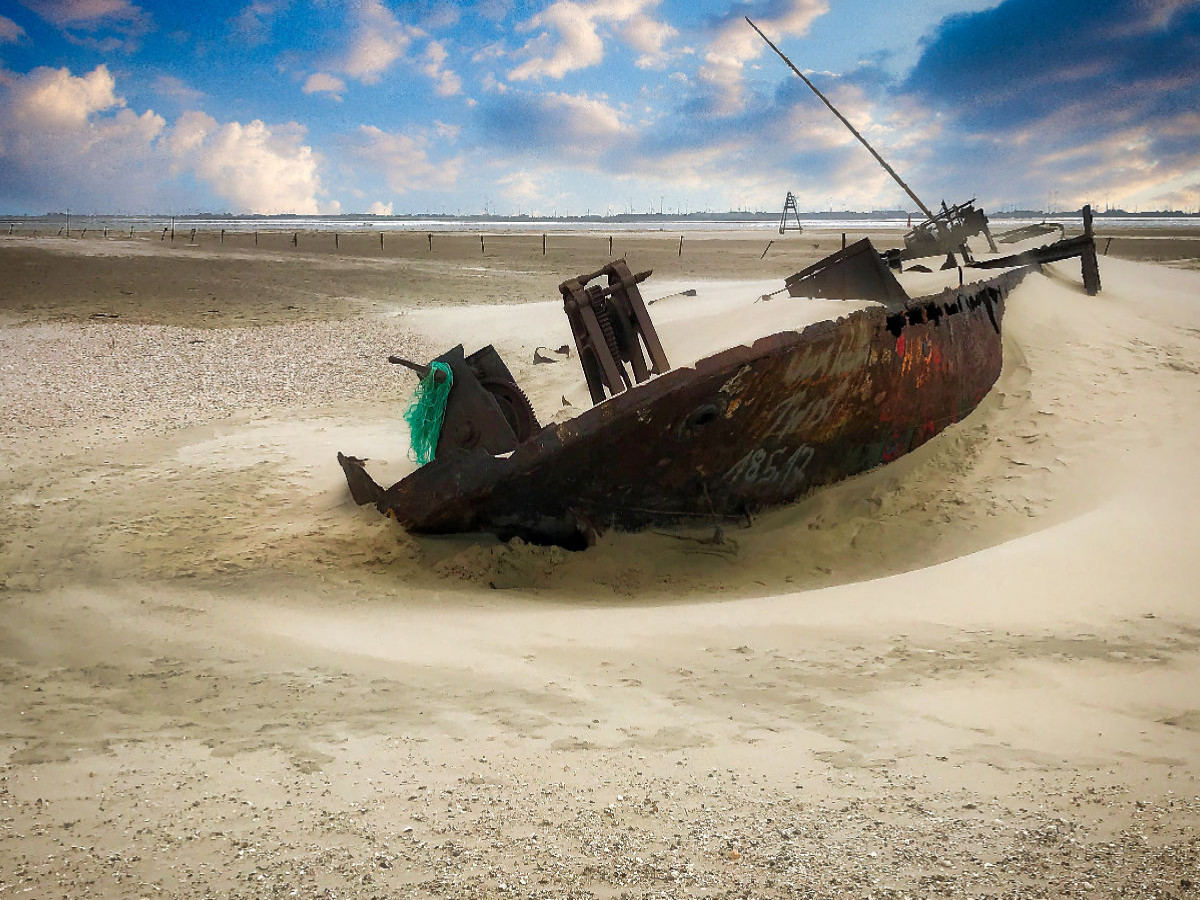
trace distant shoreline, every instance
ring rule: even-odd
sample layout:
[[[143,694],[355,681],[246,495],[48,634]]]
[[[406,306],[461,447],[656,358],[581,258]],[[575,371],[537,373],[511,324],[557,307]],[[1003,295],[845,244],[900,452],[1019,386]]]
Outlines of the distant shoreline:
[[[626,213],[607,215],[556,216],[426,213],[394,215],[353,214],[319,215],[290,214],[164,213],[131,214],[50,212],[40,215],[0,214],[0,222],[64,222],[68,220],[82,222],[143,222],[210,223],[251,223],[292,227],[304,223],[323,223],[328,225],[394,227],[427,223],[457,223],[531,226],[541,224],[573,225],[670,224],[778,224],[782,214],[772,211],[727,211],[680,213]],[[798,214],[799,222],[825,223],[845,221],[896,222],[919,221],[924,217],[917,211],[894,209],[863,211],[803,211]],[[1200,220],[1200,212],[1164,211],[1131,212],[1123,210],[1093,212],[1097,220]],[[1006,210],[987,213],[989,220],[1016,220],[1079,219],[1082,210]]]
[[[55,213],[38,216],[0,216],[0,234],[56,233],[75,236],[81,231],[158,233],[164,230],[210,232],[410,232],[597,233],[660,232],[690,233],[713,231],[778,234],[779,214],[730,212],[721,214],[580,216],[568,217],[412,215],[396,216],[273,216],[190,215],[123,215]],[[806,230],[858,231],[905,230],[921,220],[921,216],[893,210],[864,212],[806,212],[799,215],[799,224]],[[1117,229],[1159,229],[1200,230],[1200,215],[1179,213],[1125,214],[1095,213],[1098,226],[1110,231]],[[1009,211],[989,214],[995,232],[1038,222],[1058,222],[1070,228],[1082,228],[1080,212]]]

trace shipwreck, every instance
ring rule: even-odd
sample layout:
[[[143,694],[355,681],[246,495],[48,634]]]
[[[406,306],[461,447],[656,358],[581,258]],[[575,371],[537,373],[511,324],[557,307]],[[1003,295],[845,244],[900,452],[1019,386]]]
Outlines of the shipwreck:
[[[650,273],[635,273],[620,259],[558,286],[593,405],[572,418],[544,426],[499,353],[490,345],[469,354],[460,344],[427,364],[395,358],[445,397],[431,460],[388,488],[377,484],[358,457],[338,453],[352,495],[417,533],[483,532],[574,549],[587,548],[603,532],[692,523],[722,527],[908,454],[972,412],[992,388],[1003,366],[1001,334],[1007,296],[1026,275],[1048,263],[1078,256],[1087,293],[1101,290],[1089,208],[1083,208],[1084,234],[1001,257],[984,213],[971,202],[934,211],[925,205],[795,66],[763,35],[764,39],[850,129],[927,215],[905,238],[905,247],[879,251],[865,238],[787,278],[778,303],[803,303],[805,298],[869,301],[868,305],[838,319],[768,334],[673,368],[639,289]],[[967,242],[982,235],[989,249],[977,258]],[[931,278],[939,288],[913,296],[904,284],[928,285]],[[1001,244],[1031,235],[998,235]],[[917,262],[932,259],[938,270]]]

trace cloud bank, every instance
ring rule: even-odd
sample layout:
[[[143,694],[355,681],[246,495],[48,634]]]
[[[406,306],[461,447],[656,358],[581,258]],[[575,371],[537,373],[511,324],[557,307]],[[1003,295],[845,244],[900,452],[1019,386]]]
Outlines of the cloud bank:
[[[885,49],[890,10],[863,3],[849,22],[845,8],[824,0],[528,0],[462,5],[433,0],[240,0],[214,24],[167,3],[146,9],[133,0],[30,0],[0,15],[0,203],[12,208],[195,209],[271,212],[333,210],[339,197],[402,211],[475,210],[497,198],[524,209],[649,208],[774,208],[789,189],[808,207],[907,207],[911,202],[742,20],[748,14],[799,63],[814,61],[813,79],[929,204],[978,197],[982,205],[1042,206],[1057,191],[1059,205],[1199,206],[1200,192],[1200,0],[993,0],[937,0],[917,17],[927,30],[919,49],[905,37],[905,70],[879,53],[856,55],[858,29]],[[953,10],[957,1],[969,10],[938,21],[930,8]]]
[[[179,205],[178,177],[181,173],[202,182],[232,210],[255,213],[320,212],[322,190],[316,153],[304,141],[304,129],[297,124],[267,125],[261,121],[220,123],[201,112],[185,112],[173,126],[151,109],[137,114],[116,91],[116,81],[106,66],[101,65],[79,77],[65,69],[39,68],[11,80],[0,91],[0,198],[13,205],[35,202],[21,190],[36,192],[37,201],[53,207],[113,211],[142,211]]]

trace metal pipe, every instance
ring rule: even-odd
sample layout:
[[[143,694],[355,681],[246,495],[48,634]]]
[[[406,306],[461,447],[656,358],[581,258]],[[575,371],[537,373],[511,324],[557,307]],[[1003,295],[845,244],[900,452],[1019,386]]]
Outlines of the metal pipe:
[[[928,219],[935,219],[934,214],[916,195],[894,170],[823,94],[757,26],[749,17],[744,17],[748,23],[771,48],[792,70],[825,104],[874,157],[918,206]]]

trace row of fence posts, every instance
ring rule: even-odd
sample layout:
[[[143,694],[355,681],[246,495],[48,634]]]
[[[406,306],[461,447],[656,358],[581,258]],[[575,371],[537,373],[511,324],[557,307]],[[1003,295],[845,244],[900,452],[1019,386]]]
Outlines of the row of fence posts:
[[[169,227],[165,225],[159,241],[165,241],[169,232],[172,243],[175,239],[174,219]],[[59,229],[58,236],[63,236],[64,232],[70,238],[69,222]],[[547,235],[542,233],[542,254],[547,256]],[[479,234],[481,255],[486,253],[485,236]],[[764,259],[775,242],[770,240],[759,259]],[[429,253],[433,251],[433,234],[429,232],[427,236]],[[684,236],[680,235],[678,247],[678,256],[682,257]],[[1102,254],[1106,256],[1113,239],[1108,236]],[[291,243],[293,247],[298,247],[299,232],[294,232]],[[335,250],[340,248],[340,233],[334,232]],[[613,250],[613,238],[610,234],[608,238],[608,252],[611,257]],[[847,245],[847,234],[843,232],[841,236],[841,249],[845,249]],[[197,228],[191,228],[189,242],[195,243]],[[379,238],[381,251],[385,246],[384,233],[380,231]],[[220,243],[224,245],[226,229],[222,228],[220,232]],[[14,234],[15,223],[10,222],[8,232],[10,236]],[[259,245],[259,233],[255,229],[254,234],[255,247]],[[135,227],[131,225],[128,236],[131,240],[135,234]],[[103,237],[108,238],[109,226],[103,226]],[[86,235],[88,228],[84,227],[80,233],[80,238]]]
[[[165,242],[169,234],[171,242],[175,240],[175,224],[173,219],[169,226],[164,226],[159,240]],[[547,234],[543,233],[541,237],[542,255],[547,255],[548,249]],[[486,254],[485,235],[479,234],[481,255]],[[684,235],[679,236],[677,255],[682,258]],[[70,236],[69,226],[65,225],[58,230],[58,236]],[[433,252],[433,233],[427,233],[428,252]],[[333,232],[335,249],[340,249],[340,232]],[[299,232],[294,232],[291,241],[292,246],[298,248],[299,242]],[[608,252],[611,257],[613,250],[614,240],[611,234],[608,238]],[[195,243],[197,228],[191,228],[189,238],[189,243]],[[768,242],[760,259],[764,259],[774,242],[773,240]],[[385,234],[379,233],[380,250],[385,250]],[[221,245],[225,242],[226,228],[219,231]],[[253,233],[255,246],[259,246],[259,233],[256,229]],[[14,234],[15,223],[10,223],[8,231],[9,236]],[[135,227],[131,225],[128,236],[131,240],[135,234]],[[846,247],[846,234],[842,233],[842,249]],[[108,237],[109,227],[104,225],[103,236]],[[88,228],[84,227],[80,233],[80,238],[87,234]]]
[[[169,234],[172,243],[175,239],[175,229],[174,222],[168,226],[164,226],[159,240],[165,242]],[[543,233],[541,237],[542,255],[547,255],[547,234]],[[481,254],[486,254],[485,235],[479,234]],[[433,251],[433,233],[427,233],[427,239],[429,252]],[[291,245],[298,248],[299,232],[294,232],[291,241]],[[191,228],[189,238],[189,243],[195,243],[197,228]],[[340,249],[340,232],[334,232],[335,249]],[[678,247],[678,256],[682,256],[684,236],[680,235]],[[610,257],[613,250],[613,238],[610,234],[608,238],[608,250]],[[380,231],[379,238],[381,250],[385,249],[385,235]],[[219,236],[220,244],[224,245],[226,229],[220,229]],[[259,231],[253,231],[255,246],[259,246]],[[134,238],[135,228],[130,226],[129,238]],[[9,230],[11,236],[14,232],[14,223],[10,223]],[[108,226],[103,228],[104,238],[108,237]],[[84,236],[88,229],[84,227],[80,236]],[[62,236],[65,226],[57,233]],[[773,242],[768,243],[768,250]]]
[[[169,226],[164,226],[160,238],[160,242],[165,242],[169,233],[171,242],[175,242],[175,227],[173,219]],[[485,236],[481,233],[479,237],[480,243],[481,255],[486,254]],[[542,254],[547,256],[547,235],[542,233]],[[65,229],[66,237],[70,237],[69,226],[65,225],[58,230],[58,236],[62,236]],[[291,245],[298,248],[299,232],[294,232],[291,241]],[[433,251],[433,233],[427,233],[429,253]],[[340,249],[340,233],[334,232],[335,249]],[[680,235],[678,249],[678,256],[682,256],[684,236]],[[197,228],[191,228],[189,242],[195,243]],[[608,235],[608,250],[610,257],[613,250],[613,237]],[[385,248],[384,232],[380,232],[379,237],[381,251]],[[226,229],[220,229],[220,243],[224,245]],[[253,232],[255,246],[259,246],[259,234],[257,230]],[[128,238],[132,239],[135,234],[135,227],[131,225]],[[13,236],[15,223],[10,223],[8,234]],[[108,228],[106,225],[103,230],[104,238],[108,237]],[[89,229],[85,227],[79,236],[83,237]],[[843,248],[845,243],[845,235],[843,235]],[[768,251],[773,242],[768,243]],[[765,249],[762,257],[766,255]]]

